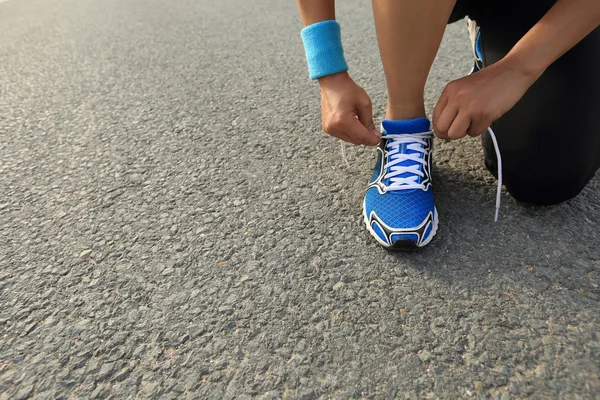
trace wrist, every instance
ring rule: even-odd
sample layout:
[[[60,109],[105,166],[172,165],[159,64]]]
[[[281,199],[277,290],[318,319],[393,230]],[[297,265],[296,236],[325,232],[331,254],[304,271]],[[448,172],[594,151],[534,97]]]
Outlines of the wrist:
[[[521,54],[518,52],[511,52],[497,63],[506,69],[514,72],[524,79],[531,82],[531,84],[537,80],[541,76],[548,66],[526,55]]]
[[[321,89],[324,89],[329,87],[338,86],[346,82],[351,79],[348,72],[344,71],[330,75],[324,76],[317,79]]]

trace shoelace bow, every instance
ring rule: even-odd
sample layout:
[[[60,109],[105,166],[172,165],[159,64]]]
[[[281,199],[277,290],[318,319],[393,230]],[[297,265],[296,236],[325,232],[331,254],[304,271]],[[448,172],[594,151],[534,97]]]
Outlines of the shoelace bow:
[[[421,156],[425,154],[425,150],[426,140],[433,137],[433,131],[406,135],[395,135],[391,134],[383,136],[388,140],[385,151],[384,158],[389,161],[384,165],[384,170],[390,169],[390,172],[385,175],[383,179],[390,179],[390,185],[385,187],[384,191],[416,189],[417,188],[425,190],[425,186],[418,182],[419,178],[424,176],[419,164],[425,166],[426,162]],[[495,212],[494,222],[498,221],[500,205],[501,205],[501,193],[503,184],[502,167],[502,160],[495,133],[489,126],[488,131],[492,139],[497,159],[498,177]],[[400,153],[400,149],[403,144],[407,144],[406,149],[416,152],[411,154]],[[346,156],[344,143],[342,141],[342,156],[347,165],[349,165]],[[412,161],[416,163],[409,166],[404,166],[398,165],[406,161]],[[404,177],[399,177],[407,172],[412,176]]]

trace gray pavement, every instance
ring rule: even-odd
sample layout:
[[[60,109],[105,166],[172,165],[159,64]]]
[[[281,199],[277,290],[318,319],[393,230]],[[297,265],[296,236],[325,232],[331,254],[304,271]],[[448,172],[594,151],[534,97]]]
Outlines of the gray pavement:
[[[598,226],[600,219],[600,180],[595,179],[579,197],[558,207],[542,208],[520,205],[504,193],[500,221],[493,224],[495,181],[484,169],[478,139],[436,144],[435,195],[442,225],[436,239],[423,251],[391,255],[377,246],[361,225],[361,200],[374,160],[373,149],[350,147],[348,169],[341,159],[338,142],[320,132],[318,88],[308,80],[299,35],[300,23],[293,1],[121,0],[11,0],[0,3],[0,399],[133,398],[290,398],[600,398],[600,258]],[[380,121],[386,97],[368,1],[344,0],[338,7],[352,76],[371,94]],[[450,25],[426,91],[429,112],[445,83],[469,71],[470,55],[464,23]]]

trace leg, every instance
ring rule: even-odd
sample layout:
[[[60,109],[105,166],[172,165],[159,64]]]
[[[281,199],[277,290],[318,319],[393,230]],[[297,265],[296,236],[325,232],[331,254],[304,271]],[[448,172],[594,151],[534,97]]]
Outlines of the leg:
[[[425,117],[424,100],[424,87],[431,67],[456,0],[372,0],[378,42],[388,88],[388,106],[386,118],[395,120]]]
[[[430,121],[425,117],[424,100],[425,83],[451,13],[455,0],[373,0],[373,5],[377,35],[388,88],[388,106],[386,118],[382,123],[382,139],[377,153],[378,157],[363,203],[363,217],[368,230],[379,243],[388,249],[402,249],[426,246],[436,234],[438,224],[438,215],[434,205],[431,175],[431,154],[433,135],[430,131]]]
[[[600,30],[596,30],[553,64],[531,88],[516,106],[493,124],[498,140],[503,162],[504,181],[510,194],[518,200],[536,204],[556,204],[576,196],[586,185],[600,166],[600,134],[595,120],[600,111]],[[527,30],[531,28],[552,5],[555,1],[537,2],[535,8],[511,5],[504,1],[502,8],[495,10],[483,10],[479,17],[485,65],[493,63],[502,58]],[[496,167],[496,158],[490,138],[484,134],[483,141],[487,166],[494,174]],[[519,16],[510,16],[518,8]]]

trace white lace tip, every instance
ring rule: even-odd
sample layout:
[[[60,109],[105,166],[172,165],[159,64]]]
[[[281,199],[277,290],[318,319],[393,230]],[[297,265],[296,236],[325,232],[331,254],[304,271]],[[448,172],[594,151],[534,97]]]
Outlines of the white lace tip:
[[[345,163],[347,168],[350,168],[350,164],[347,158],[346,153],[346,149],[344,141],[340,140],[341,148],[341,154],[343,159]]]
[[[495,152],[497,157],[498,179],[497,191],[496,200],[496,204],[495,217],[494,222],[498,222],[499,210],[501,203],[501,192],[503,183],[502,168],[502,160],[499,148],[495,134],[491,127],[489,127],[488,131],[493,142]]]

